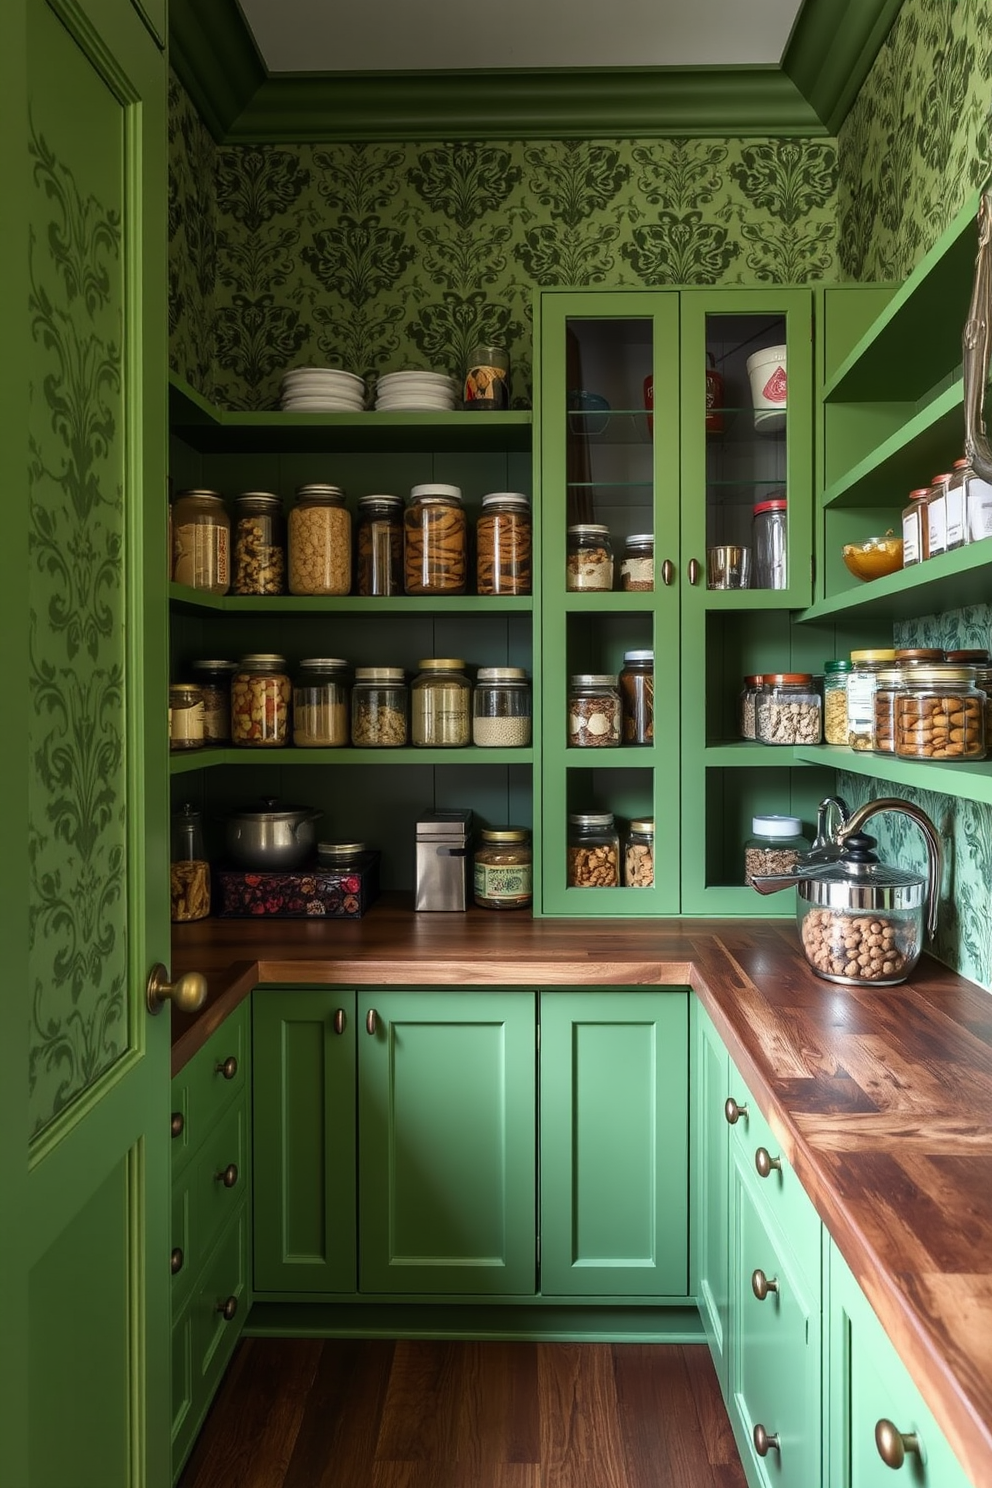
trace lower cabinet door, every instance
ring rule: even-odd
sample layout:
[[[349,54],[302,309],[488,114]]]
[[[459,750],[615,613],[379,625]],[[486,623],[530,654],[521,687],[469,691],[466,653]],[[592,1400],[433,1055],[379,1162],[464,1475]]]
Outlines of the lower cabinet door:
[[[697,997],[689,1003],[692,1028],[692,1109],[693,1125],[691,1208],[697,1295],[701,1319],[724,1397],[729,1389],[729,1331],[730,1187],[729,1164],[730,1129],[725,1114],[726,1101],[733,1095],[729,1054]]]
[[[541,995],[541,1285],[543,1295],[686,1296],[688,1285],[688,994],[681,991],[598,991],[548,992]]]
[[[474,1295],[533,1294],[536,1287],[535,1162],[535,994],[525,991],[424,991],[363,991],[358,996],[360,1289],[364,1293]]]

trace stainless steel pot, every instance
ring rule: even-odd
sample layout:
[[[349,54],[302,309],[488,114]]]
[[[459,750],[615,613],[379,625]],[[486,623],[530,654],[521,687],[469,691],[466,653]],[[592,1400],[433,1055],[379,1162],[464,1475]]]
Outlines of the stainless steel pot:
[[[282,806],[273,798],[262,798],[257,809],[240,811],[228,817],[226,825],[226,846],[229,861],[242,868],[276,871],[300,867],[314,855],[316,844],[316,823],[322,816],[321,812],[306,807]]]

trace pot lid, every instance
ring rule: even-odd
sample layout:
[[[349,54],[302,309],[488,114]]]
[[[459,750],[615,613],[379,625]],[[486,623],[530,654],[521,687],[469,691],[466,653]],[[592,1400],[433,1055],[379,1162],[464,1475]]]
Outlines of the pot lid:
[[[316,817],[322,814],[309,807],[304,806],[284,805],[275,798],[262,797],[254,805],[231,813],[231,820],[268,821],[298,821]]]
[[[915,907],[923,902],[927,883],[926,870],[905,869],[879,861],[875,851],[878,840],[862,832],[848,838],[842,855],[833,863],[818,870],[815,878],[806,879],[799,885],[801,897],[813,903],[842,907],[847,902],[853,908],[870,909],[874,908]]]

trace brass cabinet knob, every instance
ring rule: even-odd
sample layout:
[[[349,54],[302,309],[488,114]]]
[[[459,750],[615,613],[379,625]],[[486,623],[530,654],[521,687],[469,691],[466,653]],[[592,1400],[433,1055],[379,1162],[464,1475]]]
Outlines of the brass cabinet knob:
[[[675,564],[669,559],[665,559],[662,564],[661,571],[662,581],[666,587],[670,587],[674,582],[676,574]]]
[[[233,1055],[222,1061],[218,1061],[215,1065],[215,1073],[221,1074],[225,1080],[230,1081],[236,1077],[238,1070],[238,1062],[236,1057]]]
[[[377,1032],[378,1022],[377,1014],[374,1008],[371,1008],[367,1014],[366,1023],[366,1030],[369,1035],[373,1035]]]
[[[237,1183],[239,1175],[237,1164],[231,1163],[224,1169],[215,1174],[216,1181],[222,1183],[225,1188],[230,1189],[234,1187]]]
[[[749,1114],[749,1109],[747,1105],[739,1105],[732,1097],[728,1097],[725,1103],[724,1110],[725,1118],[728,1124],[735,1125],[742,1117],[747,1121]]]
[[[769,1294],[778,1292],[778,1283],[777,1278],[768,1278],[761,1268],[756,1268],[752,1274],[751,1282],[753,1294],[759,1302],[763,1302]]]
[[[230,1322],[235,1316],[237,1312],[237,1298],[232,1295],[225,1300],[217,1303],[216,1310],[223,1318],[226,1322]]]
[[[346,1025],[346,1015],[343,1008],[339,1008],[334,1012],[333,1023],[333,1029],[335,1034],[340,1036],[344,1033]]]
[[[182,1248],[176,1247],[171,1251],[170,1269],[173,1276],[177,1275],[183,1268],[184,1262],[184,1254]]]
[[[781,1171],[781,1159],[777,1157],[772,1157],[766,1148],[762,1146],[755,1151],[755,1166],[760,1177],[764,1179],[769,1177],[773,1170]]]
[[[902,1434],[892,1421],[882,1418],[875,1425],[875,1440],[878,1453],[883,1463],[892,1470],[902,1468],[907,1454],[918,1454],[920,1445],[918,1436],[912,1433]]]
[[[780,1451],[780,1440],[778,1434],[769,1433],[763,1425],[759,1423],[754,1426],[753,1433],[753,1440],[756,1453],[762,1458],[766,1457],[770,1450]]]
[[[190,1013],[198,1011],[205,1004],[208,988],[206,977],[200,972],[186,972],[170,984],[168,971],[162,963],[157,963],[150,972],[146,986],[146,1006],[152,1015],[158,1014],[168,1000],[181,1012]]]
[[[702,567],[700,563],[697,559],[693,558],[689,561],[687,573],[690,585],[694,586],[698,584],[702,571]]]
[[[171,1118],[171,1135],[173,1139],[177,1138],[183,1134],[185,1126],[185,1118],[182,1112],[177,1111],[172,1113]]]

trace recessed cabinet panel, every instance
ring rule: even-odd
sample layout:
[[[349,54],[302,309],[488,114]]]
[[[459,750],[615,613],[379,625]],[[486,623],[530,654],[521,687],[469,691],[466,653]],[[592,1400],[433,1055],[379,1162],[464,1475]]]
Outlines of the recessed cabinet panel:
[[[690,1012],[693,1059],[693,1148],[691,1226],[695,1237],[694,1259],[697,1270],[695,1285],[702,1322],[720,1384],[725,1397],[729,1388],[729,1144],[730,1130],[724,1115],[725,1102],[732,1093],[729,1056],[711,1021],[695,996],[690,1001]]]

